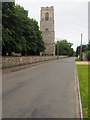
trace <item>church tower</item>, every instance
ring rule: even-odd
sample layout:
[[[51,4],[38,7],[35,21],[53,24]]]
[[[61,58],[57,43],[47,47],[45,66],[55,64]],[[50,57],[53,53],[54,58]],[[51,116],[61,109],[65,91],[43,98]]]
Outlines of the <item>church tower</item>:
[[[50,7],[41,7],[41,18],[40,25],[40,29],[42,32],[43,41],[44,41],[46,49],[45,52],[41,53],[44,55],[55,55],[55,45],[54,41],[55,37],[54,24],[54,7],[52,6]]]

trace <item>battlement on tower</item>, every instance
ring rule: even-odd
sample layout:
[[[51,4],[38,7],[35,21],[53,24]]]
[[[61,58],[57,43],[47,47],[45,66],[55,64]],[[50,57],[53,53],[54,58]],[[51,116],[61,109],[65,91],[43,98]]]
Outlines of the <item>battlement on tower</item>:
[[[41,10],[47,10],[45,9],[50,10],[51,8],[51,10],[55,8],[53,6],[47,7],[49,6],[45,7],[41,7]]]

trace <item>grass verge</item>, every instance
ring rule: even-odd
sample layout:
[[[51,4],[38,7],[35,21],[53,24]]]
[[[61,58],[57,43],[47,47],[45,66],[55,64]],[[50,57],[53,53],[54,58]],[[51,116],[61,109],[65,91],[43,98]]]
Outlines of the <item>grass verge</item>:
[[[76,58],[75,61],[82,61],[84,60],[80,60],[79,58]]]
[[[83,116],[84,118],[88,118],[88,65],[77,65],[78,76],[79,80],[80,89],[81,99],[83,112]]]

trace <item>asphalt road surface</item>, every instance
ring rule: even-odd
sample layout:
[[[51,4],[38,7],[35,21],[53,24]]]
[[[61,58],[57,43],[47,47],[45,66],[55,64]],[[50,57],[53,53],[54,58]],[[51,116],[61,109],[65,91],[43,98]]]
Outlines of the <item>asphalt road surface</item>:
[[[7,74],[3,74],[3,80],[2,78],[3,87],[2,85],[3,90],[3,94],[2,107],[3,118],[79,118],[78,111],[79,113],[78,109],[79,107],[77,102],[77,98],[75,82],[75,77],[74,58],[64,58],[66,59],[61,59],[52,61],[47,63],[42,64],[32,67],[18,71],[9,73]]]

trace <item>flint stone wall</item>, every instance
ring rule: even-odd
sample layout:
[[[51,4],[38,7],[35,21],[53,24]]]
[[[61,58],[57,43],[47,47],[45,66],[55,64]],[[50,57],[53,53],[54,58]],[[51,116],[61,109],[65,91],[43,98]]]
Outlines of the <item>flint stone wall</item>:
[[[50,60],[57,59],[57,56],[30,56],[28,57],[2,57],[2,68],[16,67],[14,66],[16,66],[29,64],[39,62]],[[68,56],[59,56],[59,58],[65,58]]]

